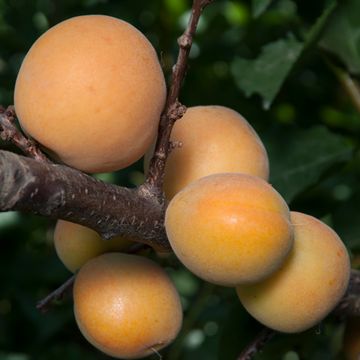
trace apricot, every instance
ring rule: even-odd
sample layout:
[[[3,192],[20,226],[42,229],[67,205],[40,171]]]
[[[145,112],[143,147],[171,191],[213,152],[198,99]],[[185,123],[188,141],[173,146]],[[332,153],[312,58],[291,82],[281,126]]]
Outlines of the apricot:
[[[57,159],[73,167],[90,173],[114,171],[125,167],[139,159],[146,151],[156,136],[159,118],[165,101],[166,89],[164,78],[155,50],[143,34],[127,22],[109,16],[99,15],[87,15],[72,18],[58,24],[42,35],[33,45],[27,54],[21,66],[16,82],[14,99],[15,107],[21,126],[25,132],[35,139]]]
[[[88,341],[105,353],[114,357],[128,359],[145,357],[168,345],[177,335],[182,323],[182,310],[178,293],[164,270],[151,260],[137,256],[118,253],[107,253],[93,259],[86,263],[79,271],[74,286],[74,311],[76,320],[81,332]]]
[[[260,177],[268,181],[269,174],[269,163],[267,154],[264,146],[257,134],[245,118],[233,110],[222,106],[198,106],[188,108],[184,116],[175,123],[171,136],[171,141],[181,142],[182,146],[173,150],[170,154],[166,164],[164,183],[164,192],[169,200],[178,192],[190,183],[205,176],[217,173],[234,172],[244,173]]]
[[[346,324],[344,336],[344,341],[343,348],[346,360],[360,360],[360,316],[355,316],[348,319]]]
[[[259,177],[238,173],[213,174],[192,183],[176,194],[170,202],[166,212],[165,221],[165,227],[172,248],[179,259],[187,268],[202,279],[217,284],[227,286],[235,286],[241,283],[249,283],[258,281],[268,276],[279,268],[291,249],[293,236],[288,207],[282,197],[265,181]]]
[[[291,212],[291,218],[294,228],[294,246],[286,261],[277,272],[267,279],[256,284],[237,286],[237,292],[241,302],[249,313],[259,321],[269,327],[278,331],[290,333],[300,332],[308,329],[320,322],[337,304],[343,296],[348,285],[350,273],[350,266],[349,257],[345,247],[338,235],[328,226],[319,220],[311,216],[296,212]]]
[[[58,220],[54,232],[54,243],[57,254],[67,269],[73,272],[77,271],[78,269],[90,259],[107,252],[118,251],[122,251],[128,248],[132,244],[131,240],[121,236],[115,237],[109,240],[103,240],[98,233],[91,229],[78,224],[62,220]]]

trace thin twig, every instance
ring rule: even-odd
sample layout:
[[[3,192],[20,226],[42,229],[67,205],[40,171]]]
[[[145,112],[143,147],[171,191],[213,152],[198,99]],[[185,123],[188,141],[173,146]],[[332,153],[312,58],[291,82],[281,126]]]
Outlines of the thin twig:
[[[44,298],[38,302],[36,306],[37,310],[39,310],[44,313],[48,311],[51,305],[56,301],[63,299],[64,296],[71,291],[75,280],[76,274],[74,274],[65,282],[59,287]]]
[[[259,352],[276,333],[274,330],[264,327],[257,335],[253,341],[247,345],[247,346],[241,353],[238,357],[237,360],[251,360],[256,353]]]
[[[44,313],[48,311],[55,301],[58,301],[63,299],[65,295],[70,294],[76,277],[76,273],[73,275],[60,286],[49,294],[44,298],[37,303],[36,308],[40,311]],[[137,254],[142,251],[148,249],[152,249],[148,245],[140,243],[133,243],[126,252],[128,254]]]
[[[205,7],[214,0],[193,0],[192,11],[190,19],[186,29],[182,36],[178,39],[179,51],[177,61],[173,68],[171,84],[169,90],[164,110],[161,116],[157,141],[153,157],[150,162],[148,174],[144,187],[150,188],[152,192],[158,195],[162,195],[162,187],[166,160],[170,150],[170,134],[175,121],[182,117],[186,111],[186,107],[181,104],[178,100],[181,86],[186,73],[189,54],[200,16]]]
[[[40,149],[36,142],[24,136],[20,130],[16,126],[15,122],[16,116],[15,111],[13,106],[10,106],[6,109],[0,105],[0,136],[3,141],[10,142],[20,149],[24,154],[38,161],[47,163],[51,163],[51,162]]]

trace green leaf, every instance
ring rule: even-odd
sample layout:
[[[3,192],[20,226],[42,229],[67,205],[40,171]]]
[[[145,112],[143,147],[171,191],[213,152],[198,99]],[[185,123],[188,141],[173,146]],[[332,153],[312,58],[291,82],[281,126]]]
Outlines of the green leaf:
[[[298,41],[291,35],[284,39],[265,45],[258,57],[252,60],[237,58],[232,62],[232,72],[238,87],[244,91],[247,97],[257,93],[263,98],[263,108],[268,109],[275,98],[288,75],[296,62],[302,53],[313,45],[316,41],[327,23],[336,6],[336,0],[331,0],[324,9],[321,15],[307,33],[303,42]],[[264,5],[267,1],[253,0],[253,7],[257,4]]]
[[[356,0],[349,0],[343,2],[334,13],[329,24],[328,25],[320,42],[320,46],[338,56],[341,61],[345,64],[350,72],[354,74],[360,74],[360,1]]]
[[[322,33],[330,18],[337,6],[337,1],[335,0],[331,0],[325,8],[323,12],[312,27],[311,28],[306,35],[305,40],[304,50],[309,47],[315,42],[317,41],[319,37]]]
[[[318,126],[305,130],[301,130],[292,128],[285,132],[283,128],[275,130],[268,142],[264,138],[269,155],[271,170],[270,181],[275,188],[280,192],[287,202],[290,202],[296,195],[317,182],[324,171],[332,166],[349,158],[352,152],[352,146],[341,136],[333,134],[323,127]]]
[[[259,16],[265,11],[272,1],[273,0],[252,0],[252,14],[254,18],[258,17]]]
[[[255,93],[261,94],[263,101],[263,107],[268,109],[292,67],[300,55],[304,45],[292,36],[288,36],[286,39],[282,39],[264,46],[260,55],[254,60],[249,60],[240,58],[236,58],[232,64],[232,71],[237,85],[245,92],[246,96],[250,96]]]

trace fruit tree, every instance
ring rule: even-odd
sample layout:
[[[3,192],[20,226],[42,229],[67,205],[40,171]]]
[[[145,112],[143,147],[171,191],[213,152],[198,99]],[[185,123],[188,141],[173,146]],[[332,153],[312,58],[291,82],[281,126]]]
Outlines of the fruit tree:
[[[311,3],[295,0],[159,0],[144,2],[103,0],[39,1],[0,1],[0,223],[1,250],[0,255],[0,360],[143,358],[228,360],[233,359],[359,359],[357,333],[360,326],[360,224],[360,74],[359,1],[323,0]]]

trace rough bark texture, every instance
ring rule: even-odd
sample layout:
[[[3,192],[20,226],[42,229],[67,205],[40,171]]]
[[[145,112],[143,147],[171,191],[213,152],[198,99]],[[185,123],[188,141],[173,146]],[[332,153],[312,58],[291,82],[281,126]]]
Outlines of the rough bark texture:
[[[23,153],[41,162],[51,162],[41,150],[37,143],[33,140],[26,137],[17,127],[15,122],[16,116],[15,111],[13,106],[10,106],[6,109],[0,105],[0,137],[2,140],[13,144],[23,151]]]
[[[17,210],[54,218],[62,219],[78,223],[96,230],[103,238],[107,239],[120,234],[136,237],[138,241],[149,244],[160,250],[170,250],[163,224],[164,214],[164,207],[160,205],[154,197],[144,196],[142,192],[135,189],[129,189],[104,183],[74,169],[61,165],[50,164],[41,162],[4,151],[0,151],[0,211]]]

